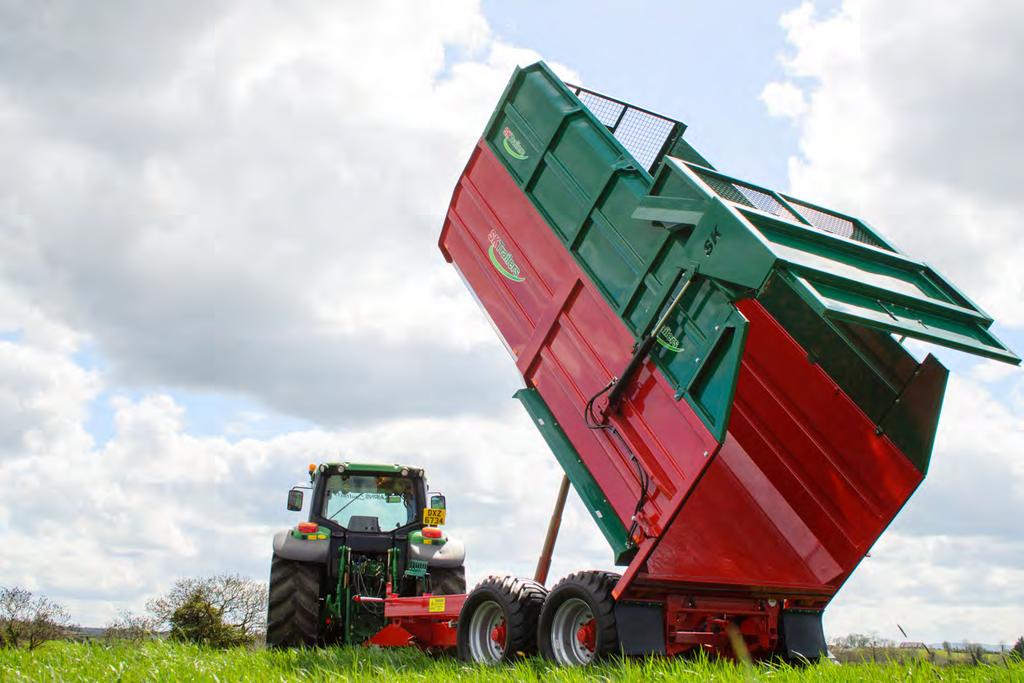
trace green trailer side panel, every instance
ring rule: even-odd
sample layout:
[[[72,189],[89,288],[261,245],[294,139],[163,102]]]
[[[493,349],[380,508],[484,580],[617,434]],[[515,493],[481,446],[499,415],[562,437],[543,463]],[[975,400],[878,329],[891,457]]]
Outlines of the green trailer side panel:
[[[523,405],[543,437],[612,549],[617,564],[628,564],[628,559],[632,552],[626,529],[589,471],[584,464],[577,451],[538,392],[531,388],[523,388],[514,395]]]
[[[904,388],[899,398],[880,422],[879,430],[900,446],[914,464],[923,474],[927,473],[949,372],[930,353]]]
[[[723,442],[727,430],[749,323],[732,303],[733,294],[712,280],[689,271],[680,278],[669,299],[675,300],[676,293],[690,281],[678,304],[658,331],[652,357],[676,392],[676,400],[685,399],[716,438]]]

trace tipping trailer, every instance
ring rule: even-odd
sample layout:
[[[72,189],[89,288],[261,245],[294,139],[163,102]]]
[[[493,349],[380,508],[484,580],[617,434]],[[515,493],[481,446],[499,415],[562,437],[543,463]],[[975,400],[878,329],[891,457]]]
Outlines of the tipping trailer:
[[[515,72],[455,188],[439,242],[444,257],[456,267],[512,354],[527,386],[517,394],[604,535],[623,573],[577,572],[547,591],[533,581],[490,577],[467,596],[458,619],[458,644],[463,658],[496,662],[535,649],[563,664],[582,664],[608,653],[675,655],[701,649],[729,656],[742,648],[755,657],[809,657],[826,654],[821,613],[927,474],[948,371],[931,354],[919,363],[901,343],[908,337],[1015,364],[1020,360],[988,330],[993,320],[936,271],[900,251],[865,221],[723,174],[683,139],[684,124],[561,81],[542,62]]]

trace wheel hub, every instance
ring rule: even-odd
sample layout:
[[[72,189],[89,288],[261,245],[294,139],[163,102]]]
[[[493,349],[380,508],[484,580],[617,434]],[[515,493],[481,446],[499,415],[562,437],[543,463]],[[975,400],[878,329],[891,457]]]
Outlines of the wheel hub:
[[[507,625],[501,606],[495,601],[489,600],[479,605],[470,618],[468,642],[470,653],[473,661],[482,663],[493,664],[499,662],[504,658],[507,638]]]
[[[562,665],[574,666],[585,665],[595,660],[597,648],[597,622],[589,604],[580,598],[570,597],[555,608],[548,637],[555,660]]]
[[[506,623],[503,619],[499,624],[492,629],[490,635],[492,641],[500,647],[504,647],[507,635]]]
[[[584,647],[592,653],[596,648],[596,628],[595,619],[590,619],[578,628],[576,632],[577,641]]]

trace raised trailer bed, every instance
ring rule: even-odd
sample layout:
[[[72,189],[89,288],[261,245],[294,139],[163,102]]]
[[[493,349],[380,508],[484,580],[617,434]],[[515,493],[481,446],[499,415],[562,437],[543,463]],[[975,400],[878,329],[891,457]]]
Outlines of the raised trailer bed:
[[[818,656],[826,651],[820,614],[926,475],[948,371],[931,355],[919,363],[900,343],[909,337],[1016,364],[1020,360],[988,330],[993,320],[931,268],[901,253],[870,226],[856,218],[724,175],[682,139],[683,124],[560,81],[544,64],[516,71],[455,189],[440,240],[441,252],[458,270],[503,339],[525,380],[522,401],[625,570],[611,590],[612,612],[599,615],[601,595],[585,600],[577,635],[583,653],[552,646],[560,637],[541,615],[540,648],[569,664],[608,652],[679,654],[699,647],[726,654],[741,646],[755,656]]]

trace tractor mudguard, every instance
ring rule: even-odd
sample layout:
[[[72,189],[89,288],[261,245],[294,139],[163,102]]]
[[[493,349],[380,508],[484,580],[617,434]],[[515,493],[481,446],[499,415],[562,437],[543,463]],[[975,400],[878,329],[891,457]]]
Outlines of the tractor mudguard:
[[[449,537],[443,545],[423,545],[409,542],[410,559],[426,561],[428,567],[451,568],[463,566],[465,558],[465,548],[463,543],[456,539]]]
[[[289,528],[275,533],[273,540],[273,551],[276,556],[290,560],[313,563],[323,564],[327,563],[330,543],[328,540],[307,540],[294,537]]]

